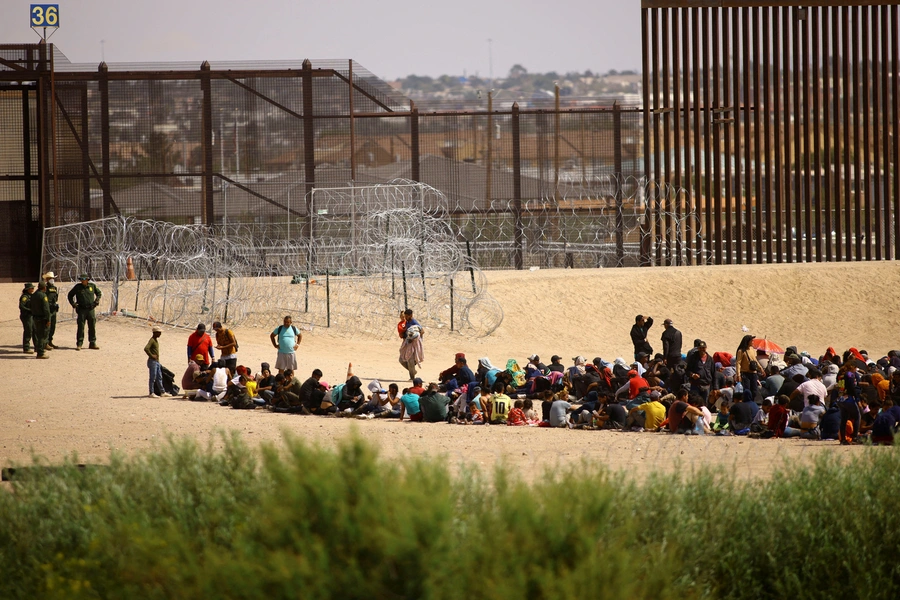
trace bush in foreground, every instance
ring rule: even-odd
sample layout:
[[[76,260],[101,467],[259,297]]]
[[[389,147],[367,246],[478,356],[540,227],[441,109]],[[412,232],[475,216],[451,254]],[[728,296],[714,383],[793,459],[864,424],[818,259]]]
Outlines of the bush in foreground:
[[[811,468],[782,469],[767,481],[740,482],[719,474],[656,476],[639,485],[585,465],[528,485],[501,468],[489,479],[478,474],[453,478],[439,460],[388,461],[378,457],[374,447],[355,437],[340,443],[336,451],[317,449],[291,438],[281,447],[253,451],[232,435],[220,451],[188,441],[172,442],[159,452],[128,458],[114,455],[109,466],[81,471],[71,464],[58,469],[30,469],[18,477],[9,493],[0,493],[0,597],[131,598],[297,598],[660,598],[675,597],[782,598],[844,597],[893,598],[900,596],[896,502],[900,496],[899,451],[880,447],[843,463],[824,456]]]

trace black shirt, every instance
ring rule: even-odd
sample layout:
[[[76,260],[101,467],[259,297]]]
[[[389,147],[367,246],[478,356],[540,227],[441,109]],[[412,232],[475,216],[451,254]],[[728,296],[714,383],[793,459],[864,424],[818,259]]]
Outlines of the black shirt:
[[[305,404],[308,402],[313,391],[317,389],[318,385],[318,380],[310,376],[301,386],[298,395],[301,403]],[[260,385],[264,384],[261,380]]]
[[[624,406],[619,403],[610,403],[605,406],[603,410],[609,417],[608,423],[611,422],[616,423],[623,427],[624,427],[626,419],[626,411]]]
[[[661,339],[663,346],[663,355],[667,358],[680,358],[682,350],[682,335],[680,331],[673,327],[670,327],[662,333]]]
[[[565,366],[559,363],[552,363],[548,366],[548,370],[551,372],[557,372],[564,373],[565,371]]]
[[[653,324],[653,317],[646,319],[643,327],[636,323],[632,328],[630,334],[634,347],[635,355],[641,352],[645,352],[649,355],[653,354],[652,347],[646,339],[649,330]]]
[[[751,403],[745,402],[736,402],[730,409],[729,415],[733,422],[747,426],[750,424],[755,416],[755,412]]]

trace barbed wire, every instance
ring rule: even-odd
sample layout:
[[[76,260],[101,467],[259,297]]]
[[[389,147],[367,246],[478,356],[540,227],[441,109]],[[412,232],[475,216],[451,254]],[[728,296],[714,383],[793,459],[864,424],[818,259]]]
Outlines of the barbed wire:
[[[499,303],[488,294],[486,279],[471,257],[464,253],[446,216],[446,204],[441,193],[420,183],[399,182],[351,189],[317,190],[311,222],[313,234],[292,238],[286,233],[291,224],[236,224],[220,228],[116,217],[46,229],[43,250],[43,268],[56,271],[59,280],[74,280],[85,271],[95,280],[113,284],[109,310],[129,311],[157,322],[193,327],[198,321],[221,320],[234,325],[269,327],[287,313],[310,329],[320,325],[351,335],[362,333],[378,336],[391,335],[399,312],[409,307],[433,332],[452,331],[480,337],[491,333],[502,323],[503,313]]]

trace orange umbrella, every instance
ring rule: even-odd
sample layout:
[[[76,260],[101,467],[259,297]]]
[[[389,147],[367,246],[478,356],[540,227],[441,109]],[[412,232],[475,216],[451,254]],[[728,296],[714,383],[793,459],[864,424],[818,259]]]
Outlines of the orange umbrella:
[[[773,342],[766,339],[755,338],[751,342],[751,346],[768,354],[784,354],[785,350]]]

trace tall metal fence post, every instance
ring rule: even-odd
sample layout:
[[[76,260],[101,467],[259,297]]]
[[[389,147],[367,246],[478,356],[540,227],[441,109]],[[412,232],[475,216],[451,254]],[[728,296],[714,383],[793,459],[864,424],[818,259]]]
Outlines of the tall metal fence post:
[[[318,260],[314,253],[313,241],[314,237],[314,221],[313,190],[315,186],[315,134],[313,104],[313,78],[312,65],[310,59],[304,59],[301,73],[302,81],[303,129],[304,151],[304,172],[305,194],[307,217],[307,238],[310,244],[311,264],[316,265]]]
[[[213,178],[212,115],[212,102],[210,68],[208,61],[204,61],[200,67],[201,75],[200,85],[203,97],[202,101],[201,140],[203,163],[203,197],[202,222],[208,226],[212,226],[215,222]],[[217,143],[223,143],[220,138]],[[224,167],[220,165],[220,169]]]
[[[521,161],[520,112],[519,106],[517,102],[512,105],[512,148],[513,152],[514,214],[515,223],[514,240],[514,261],[515,269],[520,270],[524,269],[524,227],[522,217]]]
[[[613,108],[614,152],[614,167],[616,183],[615,186],[615,204],[616,208],[615,223],[616,264],[617,268],[623,266],[624,256],[624,234],[623,195],[622,183],[623,173],[621,108],[617,101]]]
[[[451,274],[449,280],[450,309],[450,331],[453,332],[454,330],[454,285],[453,274]]]
[[[111,204],[110,165],[110,128],[108,70],[107,63],[103,62],[98,66],[99,76],[100,114],[101,146],[102,175],[101,184],[103,195],[103,207],[101,217],[109,216],[112,211]]]
[[[410,102],[411,107],[410,128],[411,178],[416,182],[420,182],[420,150],[419,127],[419,112],[414,102]]]

